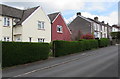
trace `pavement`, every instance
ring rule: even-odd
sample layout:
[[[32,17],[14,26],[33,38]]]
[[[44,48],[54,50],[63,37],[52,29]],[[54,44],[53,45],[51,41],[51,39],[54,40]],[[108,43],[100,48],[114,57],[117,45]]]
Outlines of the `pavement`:
[[[118,77],[118,49],[119,45],[115,45],[117,46],[111,46],[103,48],[101,48],[93,50],[83,52],[70,55],[61,57],[55,58],[50,59],[27,64],[3,69],[2,73],[3,77],[10,77],[9,79],[15,78],[18,77]]]

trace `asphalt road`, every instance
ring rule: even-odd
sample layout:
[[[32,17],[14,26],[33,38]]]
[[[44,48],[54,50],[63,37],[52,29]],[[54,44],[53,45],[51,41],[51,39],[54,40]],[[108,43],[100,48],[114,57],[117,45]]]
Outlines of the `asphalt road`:
[[[70,55],[56,58],[46,60],[28,64],[15,67],[4,69],[2,73],[3,73],[3,77],[118,77],[118,46],[111,46],[109,47],[108,47],[92,50],[80,53]]]

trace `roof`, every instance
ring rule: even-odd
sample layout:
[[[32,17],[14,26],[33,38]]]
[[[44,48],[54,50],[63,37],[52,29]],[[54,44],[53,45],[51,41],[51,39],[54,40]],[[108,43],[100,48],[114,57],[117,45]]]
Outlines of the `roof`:
[[[55,21],[54,20],[60,12],[56,12],[56,13],[49,14],[48,16],[51,22]]]
[[[24,10],[19,9],[11,7],[6,5],[0,4],[0,11],[2,11],[0,14],[0,15],[5,16],[16,18],[21,20],[19,22],[18,21],[16,25],[21,25],[24,20],[25,22],[25,19],[27,19],[39,6],[32,8],[31,8]]]
[[[112,27],[120,28],[120,26],[116,25],[112,25]]]
[[[101,22],[95,20],[90,18],[86,18],[98,24],[101,24]]]
[[[35,8],[26,9],[28,10],[23,10],[22,18],[21,19],[17,24],[18,25],[22,24],[22,22],[26,20],[38,7],[33,7]]]
[[[56,12],[56,13],[49,14],[48,16],[51,22],[52,23],[57,17],[59,13],[60,15],[60,12]],[[65,21],[64,21],[66,25],[68,30],[70,33],[71,34],[72,34]],[[63,17],[62,16],[62,18],[63,18]]]
[[[90,20],[98,24],[100,24],[104,26],[107,26],[112,27],[110,25],[103,23],[99,21],[93,20],[95,19],[87,18]]]
[[[19,9],[8,6],[1,4],[0,5],[0,12],[1,10],[0,15],[5,16],[17,18],[21,18],[22,16],[23,11]]]
[[[89,22],[93,22],[91,20],[87,19],[87,18],[80,15],[76,16],[79,17]]]

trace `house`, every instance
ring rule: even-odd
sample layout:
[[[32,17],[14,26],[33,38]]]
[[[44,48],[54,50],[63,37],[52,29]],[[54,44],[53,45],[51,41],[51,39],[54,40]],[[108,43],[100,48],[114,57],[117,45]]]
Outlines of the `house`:
[[[87,33],[92,34],[93,30],[92,27],[92,23],[94,23],[90,20],[82,16],[80,12],[79,13],[78,11],[77,16],[68,26],[69,26],[70,30],[72,33],[71,37],[73,41],[79,40],[81,36],[82,35],[87,34],[89,34]]]
[[[116,32],[120,31],[120,26],[116,25],[112,25],[112,32]]]
[[[102,38],[102,27],[100,21],[99,22],[98,17],[94,17],[94,19],[88,18],[90,20],[94,23],[92,23],[93,25],[92,29],[93,28],[94,37],[96,38],[100,38],[98,39]]]
[[[108,27],[104,22],[104,21],[101,22],[102,28],[101,32],[102,30],[102,38],[107,38],[108,34],[107,36],[108,32]]]
[[[94,19],[84,17],[84,15],[83,17],[79,11],[77,14],[77,16],[69,25],[69,27],[72,33],[71,38],[72,36],[72,40],[75,40],[73,41],[78,40],[79,40],[81,36],[86,34],[90,34],[94,35],[95,38],[100,38],[98,39],[103,38],[109,38],[110,37],[111,27],[109,24],[105,24],[104,21],[100,22],[98,18],[99,17],[94,17]]]
[[[109,25],[109,23],[107,23],[107,38],[112,39],[111,34],[112,30],[112,26]]]
[[[23,10],[8,6],[0,4],[2,5],[0,5],[2,8],[2,13],[0,15],[0,39],[3,41],[13,41],[30,42],[51,42],[51,26],[50,21],[49,19],[40,6],[35,7]]]
[[[49,14],[48,17],[50,18],[51,22],[51,27],[52,37],[52,41],[56,40],[60,40],[71,41],[71,33],[66,23],[65,22],[63,17],[60,12],[56,12],[56,13]]]
[[[94,17],[94,19],[88,18],[89,20],[93,21],[93,30],[95,38],[100,38],[98,39],[103,38],[110,38],[111,26],[107,23],[106,25],[103,20],[101,23],[98,18],[99,17]]]

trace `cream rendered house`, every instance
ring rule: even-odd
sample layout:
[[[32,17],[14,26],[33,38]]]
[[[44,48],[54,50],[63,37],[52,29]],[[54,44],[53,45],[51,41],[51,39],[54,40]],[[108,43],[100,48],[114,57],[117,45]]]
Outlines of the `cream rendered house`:
[[[3,29],[4,27],[4,26],[0,26],[2,27],[2,33],[3,35],[1,36],[2,38],[6,36],[6,37],[8,36],[10,37],[10,41],[14,41],[29,42],[51,42],[51,26],[50,21],[49,19],[40,6],[32,8],[26,9],[27,10],[22,10],[7,6],[5,5],[1,5],[3,6],[2,10],[4,11],[4,9],[10,9],[8,10],[12,12],[8,12],[8,15],[11,15],[9,19],[10,21],[10,26],[5,27],[7,29]],[[2,16],[2,18],[6,17],[7,16]],[[5,22],[0,22],[0,23],[4,23]],[[7,41],[5,40],[1,39],[4,41]],[[6,35],[9,34],[11,35]],[[3,13],[4,15],[4,12]],[[5,31],[7,32],[4,32]]]
[[[0,16],[0,41],[12,41],[12,18],[3,16]]]

